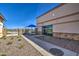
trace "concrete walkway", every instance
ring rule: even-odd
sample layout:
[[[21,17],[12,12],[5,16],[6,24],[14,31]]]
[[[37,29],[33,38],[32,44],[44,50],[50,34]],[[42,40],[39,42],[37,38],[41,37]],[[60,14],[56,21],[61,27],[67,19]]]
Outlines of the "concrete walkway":
[[[63,48],[56,45],[50,43],[43,40],[38,39],[33,36],[30,35],[29,37],[29,35],[25,35],[25,36],[40,46],[49,52],[49,51],[51,48],[55,48],[59,49],[64,52],[64,55],[62,56],[74,56],[79,55],[77,53]]]
[[[23,35],[20,36],[22,37],[30,44],[37,50],[44,56],[55,56],[53,55],[52,54],[48,52],[44,49],[38,45],[34,42]]]

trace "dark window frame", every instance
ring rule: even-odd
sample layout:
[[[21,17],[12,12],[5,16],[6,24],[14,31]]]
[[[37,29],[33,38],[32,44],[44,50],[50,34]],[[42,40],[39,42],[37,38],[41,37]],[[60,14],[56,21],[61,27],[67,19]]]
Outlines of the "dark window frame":
[[[48,25],[42,26],[42,34],[44,35],[53,36],[53,25],[52,24]]]

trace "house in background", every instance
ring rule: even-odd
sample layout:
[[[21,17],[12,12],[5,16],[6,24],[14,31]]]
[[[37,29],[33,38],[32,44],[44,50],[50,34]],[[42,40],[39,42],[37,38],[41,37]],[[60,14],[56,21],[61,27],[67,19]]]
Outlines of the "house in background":
[[[4,18],[0,13],[0,38],[4,36],[4,25],[3,24]]]
[[[65,4],[60,4],[60,5],[56,7],[41,15],[37,17],[37,25],[38,31],[40,34],[49,35],[60,38],[64,38],[74,40],[79,40],[79,4],[77,3],[69,3]]]

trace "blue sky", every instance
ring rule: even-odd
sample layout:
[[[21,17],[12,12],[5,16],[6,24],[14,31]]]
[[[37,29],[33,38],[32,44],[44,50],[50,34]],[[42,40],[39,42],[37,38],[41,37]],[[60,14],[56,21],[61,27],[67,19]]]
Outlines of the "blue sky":
[[[4,23],[5,27],[8,28],[22,28],[31,24],[35,24],[36,26],[36,17],[46,12],[52,8],[56,7],[56,6],[60,4],[54,3],[50,4],[44,3],[45,4],[41,3],[36,3],[38,4],[34,3],[7,3],[1,4],[0,2],[0,11],[4,16],[6,20]]]

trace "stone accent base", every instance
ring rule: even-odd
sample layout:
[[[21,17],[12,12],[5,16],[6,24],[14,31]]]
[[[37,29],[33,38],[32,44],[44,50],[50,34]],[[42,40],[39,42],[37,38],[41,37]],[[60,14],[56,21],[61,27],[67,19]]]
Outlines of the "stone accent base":
[[[79,40],[79,34],[75,33],[67,33],[57,32],[53,32],[53,36],[59,38],[69,39],[72,40]]]

